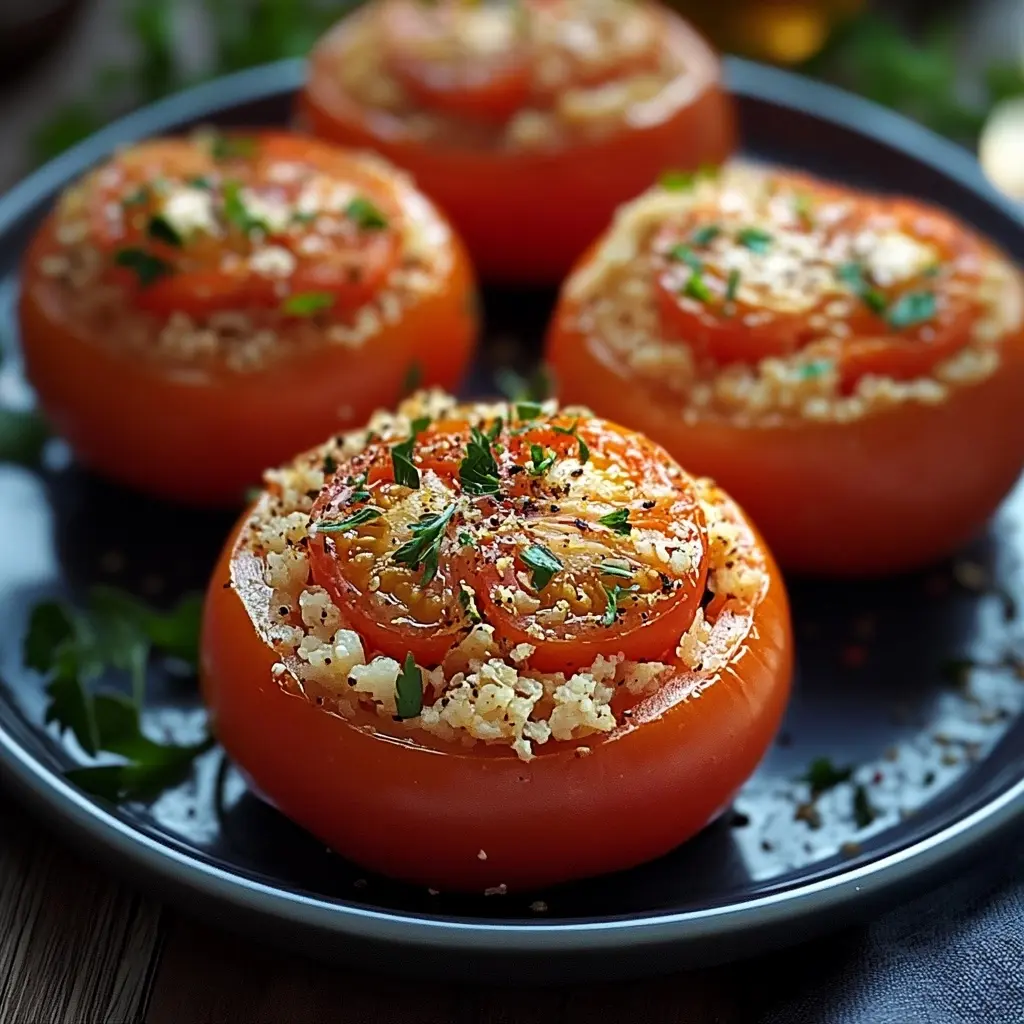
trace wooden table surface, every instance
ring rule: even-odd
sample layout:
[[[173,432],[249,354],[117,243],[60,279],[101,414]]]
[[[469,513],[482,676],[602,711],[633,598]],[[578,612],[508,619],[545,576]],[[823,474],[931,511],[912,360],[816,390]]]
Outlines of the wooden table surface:
[[[591,1024],[595,1020],[652,1024],[732,1024],[757,1020],[778,991],[779,959],[646,981],[537,990],[409,982],[314,963],[193,922],[85,861],[0,791],[0,1024],[79,1024],[133,1022],[176,1024],[347,1022],[353,1024]],[[823,968],[841,963],[846,941],[827,943]]]

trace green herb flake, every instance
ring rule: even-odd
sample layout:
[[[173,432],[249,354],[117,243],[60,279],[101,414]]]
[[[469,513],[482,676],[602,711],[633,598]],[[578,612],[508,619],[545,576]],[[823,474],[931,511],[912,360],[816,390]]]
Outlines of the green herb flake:
[[[460,531],[457,538],[459,545],[463,547],[469,547],[471,548],[476,546],[473,535],[467,531]]]
[[[853,771],[852,767],[837,767],[828,757],[820,757],[812,761],[807,772],[801,779],[810,785],[812,799],[850,779]]]
[[[683,289],[683,294],[688,297],[692,298],[704,303],[709,302],[712,298],[712,294],[703,278],[700,270],[694,269],[690,275]]]
[[[504,366],[495,372],[495,380],[499,391],[511,402],[544,402],[555,393],[555,383],[553,373],[549,366],[541,365],[527,378],[513,369]]]
[[[844,283],[876,314],[882,314],[885,310],[887,304],[884,294],[872,286],[867,279],[863,266],[855,262],[849,262],[837,268],[836,275],[839,280]]]
[[[269,226],[261,219],[252,215],[246,205],[242,197],[243,186],[238,180],[229,180],[224,183],[223,192],[223,210],[226,220],[244,234],[248,235],[256,231],[261,231],[269,234]]]
[[[150,187],[145,184],[141,184],[131,192],[122,197],[121,202],[121,206],[128,207],[141,206],[146,204],[150,201],[152,194]]]
[[[173,226],[167,218],[161,215],[154,215],[150,220],[147,227],[147,233],[150,238],[174,247],[182,247],[183,239],[181,235]]]
[[[553,465],[556,459],[556,453],[547,450],[542,446],[538,444],[531,444],[530,448],[531,454],[531,464],[528,468],[529,473],[533,476],[542,476]]]
[[[411,434],[408,439],[391,447],[391,453],[393,470],[396,483],[417,490],[420,486],[420,475],[414,464],[412,456],[413,449],[417,436],[425,430],[430,424],[430,417],[420,417],[411,422]]]
[[[698,176],[693,172],[670,169],[663,172],[659,177],[658,182],[661,188],[667,191],[675,192],[690,191],[694,186]]]
[[[313,317],[318,313],[333,308],[336,302],[336,297],[333,293],[312,291],[292,294],[281,303],[281,312],[289,316],[305,318]]]
[[[425,515],[411,526],[412,538],[398,549],[392,557],[395,562],[406,565],[415,570],[421,566],[424,570],[420,585],[425,586],[431,582],[436,574],[438,566],[439,549],[446,528],[456,509],[457,504],[453,503],[440,513]]]
[[[423,692],[422,673],[415,660],[414,655],[410,651],[406,656],[403,667],[396,680],[396,718],[402,720],[414,718],[421,714],[423,702]]]
[[[619,600],[622,595],[640,589],[636,585],[625,588],[615,584],[612,588],[604,587],[607,597],[606,607],[600,621],[602,625],[607,626],[613,625],[617,617],[619,609]]]
[[[206,176],[196,176],[187,179],[186,184],[193,189],[208,190],[213,187],[212,179]]]
[[[812,361],[800,367],[798,371],[798,375],[801,380],[809,380],[816,379],[822,376],[831,369],[833,364],[830,360],[821,359]]]
[[[858,829],[863,829],[871,825],[878,815],[877,811],[870,801],[866,787],[862,784],[857,784],[854,789],[852,801],[852,807],[854,820]]]
[[[168,262],[144,250],[137,248],[125,248],[117,251],[114,260],[117,266],[127,268],[135,273],[141,287],[145,288],[151,285],[161,278],[173,274],[173,268]]]
[[[345,215],[357,225],[363,231],[376,231],[385,229],[388,225],[388,220],[381,210],[368,199],[357,195],[345,207]]]
[[[898,330],[920,325],[933,319],[936,313],[936,295],[931,291],[906,292],[893,304],[886,314],[886,319],[890,326]]]
[[[693,269],[694,271],[699,272],[703,270],[703,263],[699,257],[694,253],[690,245],[681,243],[675,245],[669,250],[667,254],[670,259],[676,262],[684,263]]]
[[[736,236],[738,243],[753,252],[759,254],[767,254],[774,237],[768,232],[759,228],[751,227],[740,230]]]
[[[598,522],[612,530],[614,533],[625,536],[631,534],[632,526],[629,521],[630,512],[628,508],[619,508],[599,518]]]
[[[521,421],[529,421],[536,420],[543,412],[543,405],[539,402],[520,402],[515,404],[516,416]]]
[[[802,220],[813,225],[813,201],[809,195],[805,193],[796,193],[792,199],[792,207],[794,214]]]
[[[735,268],[730,271],[728,276],[725,293],[725,300],[728,302],[735,302],[741,278],[741,272]]]
[[[598,564],[598,569],[602,575],[618,578],[629,579],[633,578],[633,572],[628,566],[624,566],[618,563],[605,560]]]
[[[521,559],[532,572],[532,585],[537,592],[543,591],[555,574],[563,568],[563,563],[548,549],[542,545],[532,545],[521,552]]]
[[[552,430],[556,433],[561,435],[573,437],[577,441],[579,453],[579,461],[583,466],[589,462],[591,453],[589,448],[578,433],[579,422],[575,421],[570,429],[553,425]]]
[[[698,247],[704,247],[708,245],[716,238],[720,235],[722,230],[720,226],[715,224],[709,224],[698,229],[691,235],[691,244]]]
[[[485,495],[498,493],[500,483],[497,464],[491,447],[493,438],[473,426],[471,430],[471,438],[467,446],[466,454],[460,464],[459,474],[461,486],[465,492],[472,495]]]
[[[460,604],[469,622],[474,625],[482,623],[483,619],[476,602],[476,594],[472,587],[463,582],[460,585],[458,596]]]
[[[210,140],[210,153],[213,159],[218,162],[236,159],[253,159],[258,153],[258,142],[254,137],[238,135],[225,135],[217,132]]]
[[[351,530],[380,518],[383,514],[382,510],[373,506],[367,506],[340,520],[334,521],[324,521],[316,524],[317,533],[340,533]]]

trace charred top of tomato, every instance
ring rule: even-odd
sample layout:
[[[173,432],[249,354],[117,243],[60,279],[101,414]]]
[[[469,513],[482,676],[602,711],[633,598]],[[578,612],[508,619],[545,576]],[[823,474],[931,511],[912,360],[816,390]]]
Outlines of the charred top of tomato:
[[[124,150],[63,195],[37,261],[43,277],[62,289],[61,298],[73,320],[122,323],[125,344],[136,348],[139,336],[149,336],[150,348],[187,359],[215,355],[217,346],[240,351],[242,338],[252,364],[279,340],[305,342],[312,333],[345,345],[357,345],[433,285],[450,260],[448,227],[399,172],[375,157],[342,151],[321,142],[283,133],[223,134],[206,131],[187,138],[156,139]]]
[[[569,138],[594,137],[662,121],[718,79],[718,65],[711,51],[681,19],[650,3],[627,0],[527,0],[481,4],[449,0],[424,5],[420,0],[379,0],[341,22],[314,53],[313,90],[319,89],[318,75],[328,76],[350,99],[376,112],[389,123],[389,130],[448,141],[527,148],[555,146]]]
[[[435,393],[406,402],[397,416],[376,417],[368,432],[344,436],[267,478],[271,487],[260,503],[241,546],[265,564],[267,638],[284,656],[297,651],[296,674],[357,702],[371,692],[379,713],[417,720],[436,736],[464,726],[477,738],[506,739],[528,754],[529,744],[614,728],[616,693],[633,702],[674,672],[703,670],[705,656],[730,648],[721,636],[712,642],[720,612],[727,607],[739,614],[721,618],[721,630],[738,629],[763,597],[766,578],[763,555],[740,513],[708,482],[691,479],[663,450],[641,436],[579,410],[531,405],[460,406]],[[523,706],[499,708],[498,721],[475,706],[489,683]],[[401,691],[413,675],[425,686],[421,705],[403,714]]]
[[[667,340],[662,380],[674,376],[703,406],[740,404],[742,390],[755,402],[745,412],[776,413],[808,401],[808,416],[822,415],[816,400],[854,395],[864,412],[880,381],[928,381],[920,396],[940,400],[939,383],[991,372],[997,361],[994,343],[1021,325],[1021,279],[988,243],[941,211],[901,198],[867,195],[798,174],[735,165],[716,173],[668,176],[661,186],[622,209],[608,236],[568,284],[566,293],[584,306],[581,327],[636,349],[636,330],[630,343],[615,334],[614,317]],[[768,377],[772,394],[754,395],[754,380]],[[656,363],[649,348],[643,355],[651,367]],[[792,395],[782,394],[785,383],[793,383]]]

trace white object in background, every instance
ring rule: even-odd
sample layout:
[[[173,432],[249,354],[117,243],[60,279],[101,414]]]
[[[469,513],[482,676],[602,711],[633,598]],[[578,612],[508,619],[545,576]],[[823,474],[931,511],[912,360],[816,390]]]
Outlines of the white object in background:
[[[1024,200],[1024,96],[1003,101],[993,110],[987,121],[979,143],[979,160],[986,174],[997,187],[1013,197]]]

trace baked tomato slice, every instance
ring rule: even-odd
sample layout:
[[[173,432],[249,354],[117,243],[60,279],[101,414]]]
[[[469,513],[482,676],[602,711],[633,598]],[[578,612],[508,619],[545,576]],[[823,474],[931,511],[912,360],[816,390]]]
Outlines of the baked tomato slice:
[[[707,532],[693,481],[658,447],[639,435],[592,419],[580,420],[522,405],[505,417],[477,424],[464,421],[414,422],[408,439],[390,446],[376,442],[341,466],[312,509],[310,550],[314,580],[328,591],[346,619],[379,650],[399,660],[411,652],[420,664],[437,665],[474,622],[486,621],[505,650],[520,648],[525,661],[543,671],[572,671],[603,655],[655,660],[669,655],[693,619],[705,592]]]
[[[979,240],[944,213],[907,200],[873,197],[841,189],[797,175],[778,174],[764,177],[764,187],[748,194],[704,185],[685,214],[668,220],[653,238],[660,315],[665,329],[719,364],[756,363],[767,357],[792,355],[813,342],[833,338],[838,344],[837,368],[845,391],[869,374],[904,380],[922,376],[965,345],[980,308],[978,286],[983,254]]]

